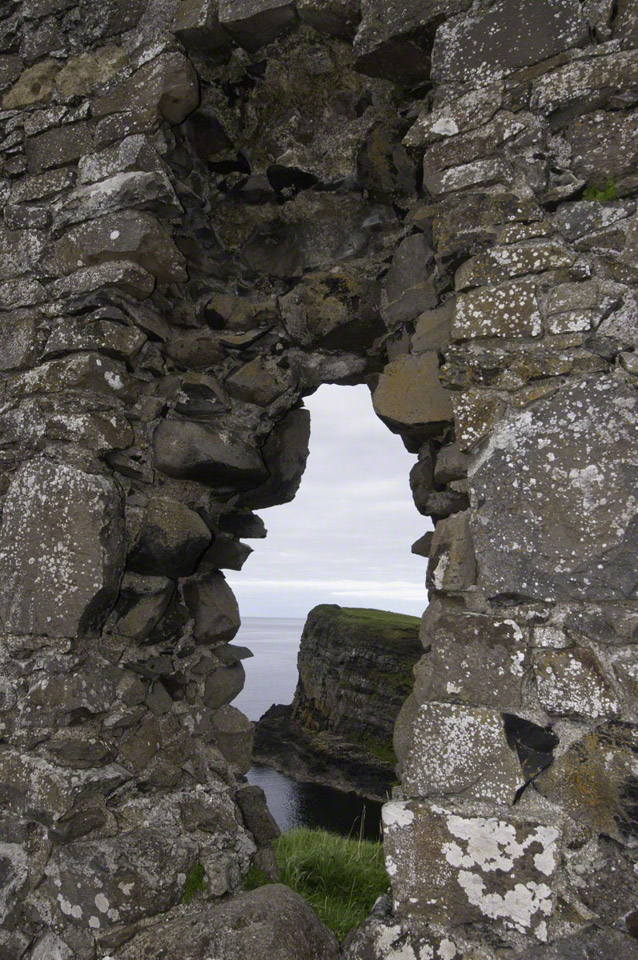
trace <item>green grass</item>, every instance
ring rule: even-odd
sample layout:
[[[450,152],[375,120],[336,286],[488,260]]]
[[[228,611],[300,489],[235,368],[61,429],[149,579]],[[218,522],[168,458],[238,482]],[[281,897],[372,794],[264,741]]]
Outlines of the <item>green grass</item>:
[[[323,922],[341,939],[353,928],[365,920],[377,898],[389,889],[389,880],[385,870],[382,844],[369,841],[347,838],[324,831],[299,828],[284,834],[276,841],[275,848],[282,881],[310,902]],[[253,868],[246,881],[246,889],[254,889],[271,881],[262,872]]]
[[[618,199],[618,189],[616,183],[613,179],[609,179],[604,187],[597,187],[593,186],[586,189],[583,194],[583,199],[588,200],[604,202],[612,201]]]
[[[391,628],[412,627],[419,627],[421,621],[419,617],[392,612],[366,608],[349,608],[341,607],[338,616],[347,621],[358,624],[375,626],[380,628],[387,627]]]
[[[197,894],[202,893],[206,890],[206,877],[205,870],[202,864],[196,864],[191,871],[186,880],[184,891],[182,897],[182,902],[186,905],[190,904]]]

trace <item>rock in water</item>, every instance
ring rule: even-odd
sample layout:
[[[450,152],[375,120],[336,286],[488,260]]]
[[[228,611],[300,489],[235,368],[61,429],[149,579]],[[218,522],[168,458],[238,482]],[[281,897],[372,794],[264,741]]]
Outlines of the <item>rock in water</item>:
[[[419,618],[396,613],[360,608],[342,608],[337,605],[319,605],[310,612],[303,631],[298,659],[299,678],[292,706],[274,705],[256,725],[255,753],[258,758],[298,780],[325,783],[340,789],[351,790],[374,799],[385,799],[395,779],[392,739],[395,720],[413,685],[412,669],[423,652],[419,639]]]

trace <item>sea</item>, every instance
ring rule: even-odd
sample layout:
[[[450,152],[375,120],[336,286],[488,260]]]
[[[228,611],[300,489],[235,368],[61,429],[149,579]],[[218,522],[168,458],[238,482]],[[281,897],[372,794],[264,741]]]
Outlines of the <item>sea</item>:
[[[344,835],[363,836],[372,839],[378,839],[380,826],[380,804],[321,785],[297,782],[267,766],[254,763],[247,775],[249,782],[261,786],[265,793],[271,813],[283,832],[299,827],[311,827],[324,829]],[[237,645],[248,647],[255,656],[242,662],[246,671],[246,681],[243,691],[232,703],[251,720],[256,722],[272,704],[291,704],[297,682],[297,656],[304,624],[304,619],[280,618],[257,618],[245,617],[234,641]]]

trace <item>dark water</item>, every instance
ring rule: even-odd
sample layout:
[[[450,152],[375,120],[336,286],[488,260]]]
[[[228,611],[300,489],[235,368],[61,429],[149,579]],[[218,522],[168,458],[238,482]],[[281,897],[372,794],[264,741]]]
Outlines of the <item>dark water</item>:
[[[358,836],[360,829],[367,838],[378,839],[381,804],[363,800],[353,794],[345,794],[326,786],[299,783],[264,765],[254,764],[248,774],[248,781],[264,788],[271,811],[282,832],[301,826],[322,828],[346,835],[352,834]],[[241,629],[234,642],[249,647],[255,656],[243,662],[246,672],[246,682],[243,692],[232,702],[253,721],[258,720],[273,703],[288,704],[292,702],[297,680],[297,655],[304,619],[244,618]]]

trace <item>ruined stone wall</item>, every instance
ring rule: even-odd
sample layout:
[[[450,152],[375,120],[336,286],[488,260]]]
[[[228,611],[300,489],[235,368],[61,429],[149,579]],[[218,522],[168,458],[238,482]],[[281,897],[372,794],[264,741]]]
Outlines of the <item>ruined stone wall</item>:
[[[0,13],[0,332],[1,408],[0,651],[0,957],[29,960],[172,957],[199,960],[207,950],[231,960],[262,954],[274,960],[333,958],[334,945],[277,886],[249,902],[233,897],[252,860],[269,867],[273,829],[259,795],[240,780],[249,763],[251,727],[231,703],[243,683],[236,603],[220,571],[240,568],[250,550],[240,541],[265,535],[254,511],[294,497],[307,454],[308,420],[300,400],[323,383],[370,383],[376,412],[419,458],[411,478],[416,503],[437,525],[415,548],[430,555],[423,660],[395,733],[403,785],[384,815],[394,912],[373,918],[349,946],[351,960],[550,960],[635,956],[636,718],[636,196],[637,5],[631,0],[57,0],[4,0]],[[250,914],[263,939],[242,940]]]

